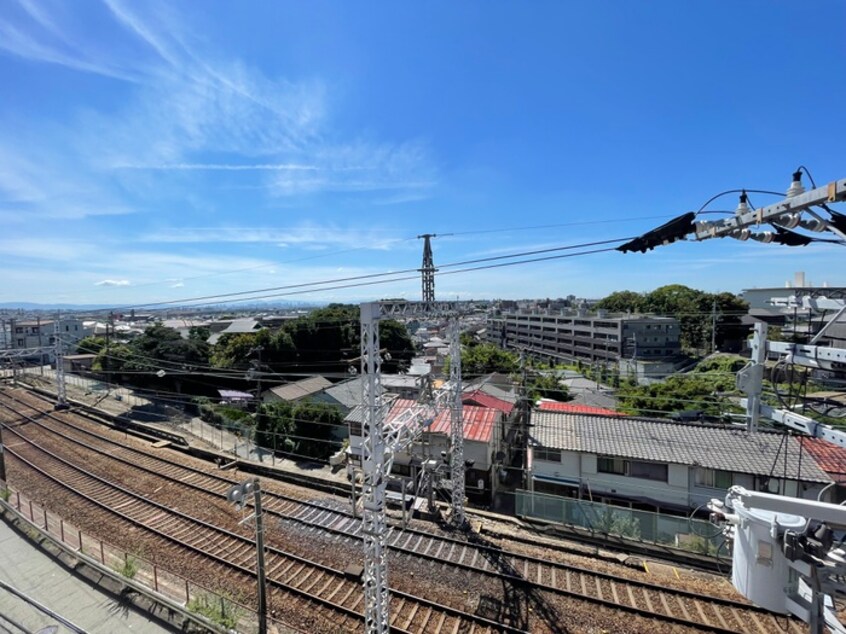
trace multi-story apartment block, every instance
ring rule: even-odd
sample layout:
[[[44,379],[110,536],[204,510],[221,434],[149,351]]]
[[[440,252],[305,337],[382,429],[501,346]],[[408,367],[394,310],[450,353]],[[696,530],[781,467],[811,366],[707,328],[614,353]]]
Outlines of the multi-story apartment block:
[[[25,349],[51,346],[55,344],[56,329],[55,320],[50,319],[33,320],[10,320],[11,334],[11,348],[18,349]],[[76,343],[85,336],[83,322],[77,318],[61,317],[59,321],[59,335],[62,340],[65,351],[72,352],[75,348]]]
[[[611,316],[599,311],[594,315],[587,315],[584,310],[576,313],[529,311],[503,311],[488,317],[486,340],[504,348],[524,349],[534,356],[556,361],[578,361],[593,363],[617,364],[621,359],[658,360],[672,357],[680,353],[679,322],[675,318],[665,317],[622,315]]]

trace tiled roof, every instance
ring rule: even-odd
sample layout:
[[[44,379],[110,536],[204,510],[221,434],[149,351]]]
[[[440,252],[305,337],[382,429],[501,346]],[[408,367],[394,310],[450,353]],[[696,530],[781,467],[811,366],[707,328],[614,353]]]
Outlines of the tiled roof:
[[[231,400],[253,400],[253,395],[247,392],[232,390],[219,389],[218,392],[221,398]]]
[[[490,442],[493,437],[496,424],[500,418],[501,414],[498,410],[484,407],[464,406],[462,410],[464,426],[464,436],[466,440],[482,442]],[[449,435],[451,426],[451,411],[445,410],[438,415],[433,423],[428,428],[431,433],[441,433]],[[407,409],[416,405],[416,401],[409,399],[397,398],[391,406],[384,422],[389,423]],[[346,416],[345,421],[359,426],[363,421],[363,406],[358,406]]]
[[[325,393],[333,398],[345,407],[352,409],[361,403],[362,397],[362,385],[363,381],[362,377],[357,377],[336,384],[326,389]]]
[[[619,412],[610,409],[577,403],[567,403],[551,401],[541,401],[538,406],[538,410],[545,411],[566,412],[570,413],[581,414],[608,415],[620,415]]]
[[[345,422],[356,424],[361,424],[364,420],[364,405],[358,405],[350,411],[344,418]],[[401,399],[397,398],[397,395],[389,393],[385,393],[382,398],[386,401],[391,401],[396,400],[399,402],[404,402],[408,404],[404,407],[409,407],[414,404],[414,401],[409,399]]]
[[[594,416],[535,410],[531,414],[531,440],[536,445],[558,449],[651,461],[692,465],[741,473],[779,476],[785,472],[785,450],[787,455],[787,478],[796,479],[799,472],[800,445],[795,438],[769,432],[749,433],[742,429],[666,422],[634,418]],[[801,462],[801,481],[830,482],[831,478],[806,456]]]
[[[291,383],[274,387],[268,390],[284,401],[293,401],[304,398],[331,386],[333,384],[322,376],[315,376]]]
[[[462,398],[463,403],[475,404],[479,406],[495,409],[502,412],[507,416],[514,410],[514,404],[502,399],[500,399],[481,390],[474,390],[476,391],[464,393]]]
[[[820,468],[831,476],[836,481],[840,483],[846,483],[846,448],[839,447],[822,439],[810,438],[800,438],[803,449],[810,455]]]
[[[465,440],[484,442],[490,442],[493,437],[495,426],[501,414],[495,409],[485,407],[465,406],[461,408],[464,427],[464,436]],[[443,433],[449,436],[451,427],[451,413],[448,409],[439,414],[429,429],[433,433]]]

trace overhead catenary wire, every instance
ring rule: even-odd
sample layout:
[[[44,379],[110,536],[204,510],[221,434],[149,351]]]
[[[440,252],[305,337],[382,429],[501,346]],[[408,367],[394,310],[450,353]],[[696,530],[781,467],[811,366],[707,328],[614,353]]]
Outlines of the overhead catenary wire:
[[[172,305],[201,305],[218,304],[225,300],[230,303],[294,295],[329,290],[335,290],[418,279],[418,267],[407,269],[321,280],[242,291],[119,306],[91,311],[95,313],[113,312]],[[442,269],[498,260],[518,258],[536,254],[579,249],[587,247],[626,241],[632,238],[624,237],[549,248],[531,250],[489,257],[472,259],[437,265]],[[438,271],[437,275],[460,273],[536,262],[591,254],[614,249],[602,249],[550,257],[523,260],[485,267],[477,267],[445,272]],[[258,293],[270,293],[275,291],[292,291],[277,294],[252,296]],[[213,303],[206,300],[218,300]],[[195,302],[207,302],[201,304]],[[408,273],[415,275],[404,275]]]

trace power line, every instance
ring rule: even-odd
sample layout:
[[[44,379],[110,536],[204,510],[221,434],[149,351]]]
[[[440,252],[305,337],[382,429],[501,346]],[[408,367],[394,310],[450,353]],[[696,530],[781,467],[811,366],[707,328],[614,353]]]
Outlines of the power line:
[[[417,275],[405,276],[405,274],[418,272],[417,268],[329,279],[243,291],[185,298],[115,307],[108,309],[97,309],[94,313],[110,312],[171,305],[186,305],[190,303],[193,307],[226,301],[231,303],[329,290],[334,290],[417,279]],[[440,265],[440,268],[463,266],[470,264],[522,257],[535,254],[578,249],[590,246],[626,241],[631,238],[619,238],[594,242],[518,252],[511,254],[466,260]],[[531,259],[499,265],[508,266],[555,259],[557,257]],[[559,258],[591,254],[614,249],[603,249],[559,256]],[[438,274],[454,274],[479,270],[483,270],[487,267],[475,267]],[[257,293],[267,293],[277,291],[287,291],[292,289],[308,289],[269,295],[251,296]],[[385,278],[398,275],[402,277],[358,283],[344,283]],[[205,300],[219,300],[216,302],[207,302]],[[205,302],[205,304],[195,304],[195,302]],[[487,268],[498,268],[496,265]]]

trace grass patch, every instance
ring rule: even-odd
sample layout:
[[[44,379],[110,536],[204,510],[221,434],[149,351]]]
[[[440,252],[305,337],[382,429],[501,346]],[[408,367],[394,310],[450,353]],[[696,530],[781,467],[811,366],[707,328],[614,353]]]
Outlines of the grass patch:
[[[115,567],[115,570],[127,579],[133,579],[137,573],[140,566],[139,559],[137,556],[130,554],[125,554],[124,561],[122,565]]]
[[[201,594],[190,599],[187,605],[188,610],[195,613],[203,616],[212,622],[228,629],[235,629],[242,610],[229,598],[221,595],[207,594]]]

